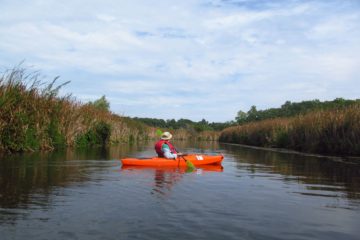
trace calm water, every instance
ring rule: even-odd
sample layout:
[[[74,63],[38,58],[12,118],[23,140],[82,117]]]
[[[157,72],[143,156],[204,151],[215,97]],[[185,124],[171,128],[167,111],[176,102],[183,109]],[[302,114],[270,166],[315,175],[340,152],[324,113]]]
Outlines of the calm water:
[[[125,145],[107,149],[98,149],[2,157],[0,164],[0,240],[22,239],[209,239],[360,239],[360,159],[345,160],[316,157],[213,143],[175,143],[184,152],[202,152],[209,153],[220,152],[224,154],[223,168],[203,168],[190,173],[180,170],[145,169],[137,168],[122,168],[118,158],[129,156],[143,157],[153,155],[153,145]]]

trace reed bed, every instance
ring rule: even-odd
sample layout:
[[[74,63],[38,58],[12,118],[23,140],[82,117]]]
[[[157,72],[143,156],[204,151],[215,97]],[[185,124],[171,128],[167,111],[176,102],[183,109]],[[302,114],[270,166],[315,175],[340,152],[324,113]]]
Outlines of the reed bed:
[[[281,118],[254,122],[225,129],[221,132],[219,140],[223,142],[235,143],[265,147],[286,148],[306,152],[333,155],[360,156],[360,104],[355,104],[344,109],[339,109],[318,111],[290,118]]]
[[[218,141],[220,135],[220,131],[204,131],[198,132],[192,129],[180,128],[175,130],[173,129],[162,129],[163,132],[168,131],[173,135],[173,139],[176,140],[206,141]],[[157,141],[160,137],[160,136],[156,134],[157,128],[152,127],[150,132],[148,136],[149,136],[149,139]]]
[[[57,77],[51,83],[45,84],[42,80],[42,76],[37,72],[28,72],[25,68],[18,67],[7,71],[0,78],[0,150],[12,152],[22,151],[51,150],[66,146],[83,146],[99,144],[105,144],[113,142],[128,141],[132,139],[141,139],[146,137],[148,129],[144,126],[130,126],[132,122],[110,112],[99,109],[90,104],[84,104],[80,102],[68,95],[62,97],[58,95],[59,90],[64,84],[56,85]]]

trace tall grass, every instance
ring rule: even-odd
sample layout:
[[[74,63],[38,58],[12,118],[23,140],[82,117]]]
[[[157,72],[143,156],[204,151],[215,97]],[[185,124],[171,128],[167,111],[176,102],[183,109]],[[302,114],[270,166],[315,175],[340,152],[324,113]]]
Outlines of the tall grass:
[[[126,121],[123,118],[108,111],[100,110],[90,104],[84,104],[71,97],[70,95],[63,96],[59,96],[58,91],[64,84],[56,85],[57,77],[51,83],[45,84],[42,80],[42,76],[37,72],[29,72],[20,66],[3,73],[0,79],[0,150],[13,152],[20,151],[50,150],[66,146],[81,146],[102,144],[106,144],[111,142],[128,141],[131,136],[141,140],[146,133],[146,127],[141,131],[137,128],[130,126],[132,122]]]
[[[175,130],[173,129],[161,129],[163,132],[168,131],[173,135],[173,139],[176,140],[181,140],[202,141],[218,141],[220,135],[220,131],[204,131],[198,132],[193,129],[185,128],[180,128]],[[149,136],[149,139],[153,140],[157,140],[161,137],[155,133],[160,128],[156,128],[152,127],[150,132],[148,136]]]
[[[306,152],[336,155],[360,155],[360,104],[356,104],[345,109],[330,110],[324,111],[317,111],[291,118],[282,118],[260,121],[225,129],[221,134],[219,140],[223,142],[237,143],[257,146],[286,148]]]

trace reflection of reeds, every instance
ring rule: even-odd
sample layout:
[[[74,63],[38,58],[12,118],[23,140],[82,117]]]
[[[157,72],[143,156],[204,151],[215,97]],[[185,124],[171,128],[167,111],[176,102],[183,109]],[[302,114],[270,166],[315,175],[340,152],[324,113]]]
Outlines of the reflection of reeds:
[[[283,118],[260,121],[225,129],[221,134],[219,141],[260,146],[277,147],[293,149],[306,152],[329,154],[350,155],[360,155],[360,104],[356,104],[345,109],[341,109],[322,111],[317,111],[291,118]]]
[[[63,146],[70,146],[76,144],[79,139],[94,143],[91,137],[96,135],[107,134],[105,130],[109,131],[109,136],[103,136],[108,141],[128,141],[131,136],[138,140],[144,137],[139,136],[147,131],[144,126],[141,131],[130,126],[130,121],[124,121],[122,117],[115,115],[108,111],[100,110],[90,104],[83,104],[68,96],[58,97],[58,91],[65,84],[55,86],[57,78],[52,82],[46,86],[42,83],[40,74],[36,72],[29,73],[24,69],[19,67],[5,72],[0,78],[0,150],[15,151],[20,151],[44,149],[52,149]]]

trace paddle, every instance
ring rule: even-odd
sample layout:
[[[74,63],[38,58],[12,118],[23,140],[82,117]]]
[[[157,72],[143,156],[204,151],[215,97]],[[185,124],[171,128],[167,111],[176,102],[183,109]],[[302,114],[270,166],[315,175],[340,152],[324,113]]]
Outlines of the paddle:
[[[156,131],[156,135],[160,136],[164,133],[159,129],[157,129]]]
[[[182,158],[186,163],[187,168],[191,169],[191,170],[195,169],[195,167],[193,163],[189,160],[184,157],[185,156],[187,155],[185,154],[178,154],[178,156]]]

